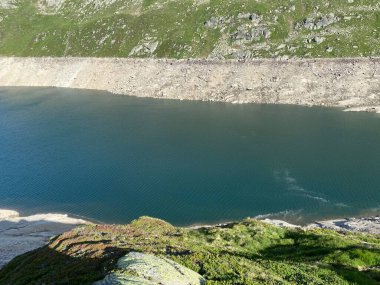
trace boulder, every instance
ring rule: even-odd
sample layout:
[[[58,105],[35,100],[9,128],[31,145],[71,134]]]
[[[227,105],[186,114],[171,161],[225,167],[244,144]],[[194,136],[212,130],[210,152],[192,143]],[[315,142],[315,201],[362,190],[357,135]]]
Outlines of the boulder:
[[[118,269],[106,276],[103,280],[93,283],[93,285],[172,285],[200,285],[205,284],[205,280],[201,275],[173,261],[163,257],[158,257],[150,254],[135,252],[130,252],[119,260],[117,265]]]

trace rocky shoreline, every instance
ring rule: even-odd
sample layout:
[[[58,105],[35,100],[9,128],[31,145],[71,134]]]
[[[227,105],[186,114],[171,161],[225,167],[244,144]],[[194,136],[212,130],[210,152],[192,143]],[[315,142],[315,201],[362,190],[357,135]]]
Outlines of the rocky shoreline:
[[[316,221],[303,227],[285,222],[286,221],[266,219],[262,220],[263,222],[274,225],[283,227],[298,228],[296,227],[307,229],[318,228],[329,229],[337,231],[346,231],[359,232],[373,234],[380,234],[380,216],[375,216],[371,217],[366,217],[335,219],[330,220]]]
[[[366,233],[371,234],[380,235],[380,216],[372,216],[368,217],[355,217],[336,219],[317,221],[311,223],[304,226],[299,225],[287,222],[283,220],[266,218],[253,218],[254,220],[258,220],[268,224],[280,227],[295,228],[310,229],[317,228],[326,229],[330,229],[336,231],[348,231]],[[216,227],[224,227],[236,223],[235,221],[216,224],[204,225],[200,225],[190,226],[189,228],[195,229]]]
[[[267,59],[240,61],[236,60],[209,60],[195,59],[183,60],[161,59],[94,58],[77,58],[73,57],[51,58],[32,58],[0,57],[0,86],[24,86],[78,88],[108,91],[115,94],[145,97],[186,100],[218,101],[222,102],[239,103],[295,104],[309,106],[334,106],[350,111],[380,112],[380,58],[310,59],[297,59],[285,60]]]

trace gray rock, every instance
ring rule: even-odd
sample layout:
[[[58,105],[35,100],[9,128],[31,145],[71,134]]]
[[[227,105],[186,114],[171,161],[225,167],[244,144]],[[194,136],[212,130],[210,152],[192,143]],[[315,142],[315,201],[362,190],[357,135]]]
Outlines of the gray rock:
[[[103,280],[93,283],[93,285],[163,285],[161,284],[170,285],[203,285],[206,281],[201,275],[169,259],[157,257],[153,255],[149,254],[135,252],[131,252],[119,260],[117,265],[119,269],[106,276]]]
[[[259,41],[263,35],[263,29],[261,28],[253,28],[250,32],[250,40],[253,41]]]
[[[257,41],[261,40],[261,38],[265,38],[266,39],[270,37],[271,33],[266,27],[255,27],[251,29],[247,29],[249,28],[245,26],[239,26],[237,30],[231,37],[235,40],[248,42]]]
[[[306,18],[302,23],[297,25],[298,28],[303,28],[311,30],[316,30],[324,28],[340,20],[340,18],[335,16],[332,12],[331,14],[325,15],[317,19],[311,18]]]
[[[271,32],[268,30],[264,30],[263,33],[264,38],[266,39],[270,38]]]
[[[204,25],[207,29],[208,28],[214,29],[223,24],[227,21],[226,20],[224,17],[212,17],[212,18],[205,22]]]
[[[318,44],[319,44],[325,41],[325,39],[326,38],[317,36],[313,38],[313,41]]]
[[[249,18],[251,14],[249,13],[240,13],[237,15],[238,19],[249,19]]]
[[[310,18],[306,18],[303,23],[303,27],[310,30],[314,29],[314,19]]]
[[[261,21],[261,16],[257,15],[259,14],[253,13],[239,13],[237,17],[239,18],[237,19],[245,19],[253,21],[257,21],[257,22]]]
[[[252,37],[250,32],[244,27],[238,27],[237,31],[233,34],[233,38],[236,40],[251,40]]]
[[[250,13],[249,19],[252,21],[261,21],[261,16],[258,15],[254,13],[252,13],[251,15]]]

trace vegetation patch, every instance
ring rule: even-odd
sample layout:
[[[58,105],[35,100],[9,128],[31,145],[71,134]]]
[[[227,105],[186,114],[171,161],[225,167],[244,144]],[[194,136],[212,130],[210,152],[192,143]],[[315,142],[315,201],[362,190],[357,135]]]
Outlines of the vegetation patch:
[[[117,0],[100,1],[96,0],[29,0],[21,1],[1,0],[0,5],[0,54],[10,56],[86,56],[109,57],[212,58],[245,58],[334,57],[380,56],[379,22],[380,14],[380,2],[373,0],[349,0],[345,1],[307,0],[279,1],[275,0],[259,1],[238,0],[234,1],[216,0],[137,0],[133,1]]]
[[[95,281],[103,279],[107,274],[118,271],[117,263],[120,258],[130,252],[143,252],[172,260],[202,275],[206,280],[206,284],[367,284],[378,284],[380,280],[380,240],[378,236],[346,232],[339,232],[323,229],[281,228],[250,219],[222,226],[192,229],[175,227],[163,221],[147,217],[143,217],[127,225],[91,225],[79,227],[55,238],[46,246],[16,258],[0,271],[0,284],[90,284]]]

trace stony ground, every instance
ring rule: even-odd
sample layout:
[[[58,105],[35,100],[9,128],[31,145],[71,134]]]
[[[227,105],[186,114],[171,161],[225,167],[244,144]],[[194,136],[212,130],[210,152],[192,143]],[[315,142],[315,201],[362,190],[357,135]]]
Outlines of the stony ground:
[[[112,93],[143,97],[189,100],[218,101],[236,103],[294,104],[312,106],[336,106],[351,110],[362,110],[380,113],[380,58],[345,59],[251,60],[244,62],[233,60],[179,60],[157,59],[95,58],[26,58],[0,57],[0,86],[47,86],[104,90]]]
[[[310,229],[277,227],[258,221],[249,219],[231,224],[192,229],[175,227],[161,220],[143,217],[127,225],[91,225],[80,227],[54,238],[47,246],[18,257],[0,271],[0,284],[90,284],[95,281],[101,280],[108,274],[116,274],[120,273],[117,263],[120,258],[131,252],[143,252],[172,260],[202,275],[206,280],[206,284],[328,284],[378,284],[380,280],[380,240],[378,235],[333,231],[325,229]]]
[[[220,0],[109,0],[105,1],[93,0],[0,0],[0,55],[36,56],[159,57],[172,58],[236,58],[240,59],[270,57],[307,57],[311,58],[324,57],[345,57],[376,56],[380,55],[380,3],[375,0],[295,0],[284,1],[272,0],[261,1],[239,0],[234,1]]]

